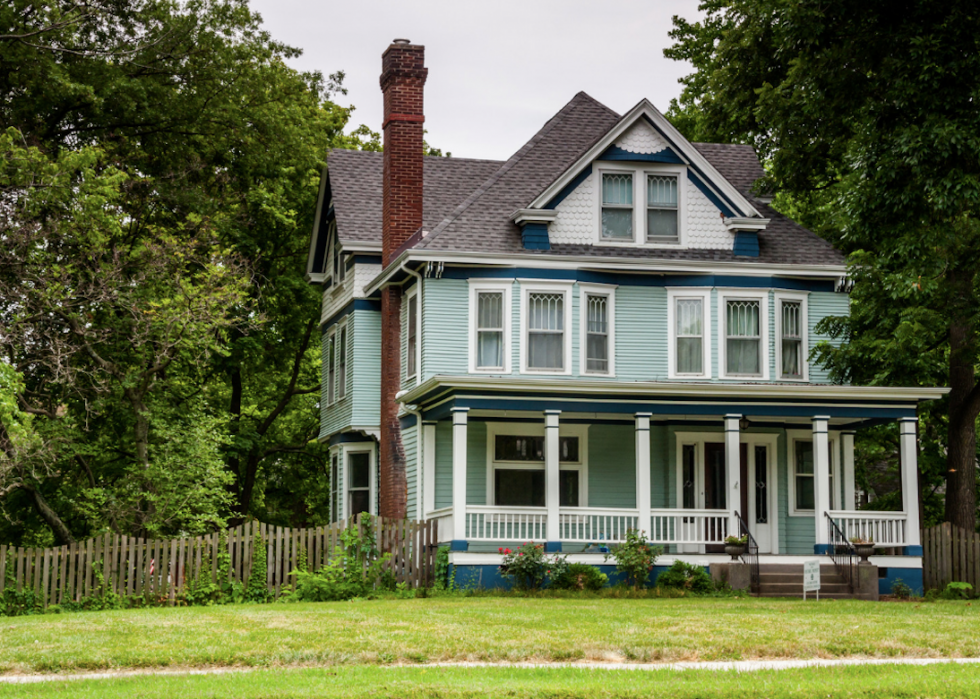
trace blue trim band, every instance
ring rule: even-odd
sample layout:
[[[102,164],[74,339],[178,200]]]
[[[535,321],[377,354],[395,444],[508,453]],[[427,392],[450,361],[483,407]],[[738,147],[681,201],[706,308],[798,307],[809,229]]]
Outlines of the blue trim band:
[[[919,545],[912,546],[908,546],[904,547],[904,555],[909,556],[922,557],[924,554],[924,550],[923,546]]]
[[[382,264],[382,258],[380,255],[360,254],[355,254],[350,256],[354,264]]]
[[[818,555],[825,555],[829,554],[833,552],[833,546],[829,544],[814,544],[814,553]]]
[[[753,257],[759,257],[760,253],[757,231],[736,231],[733,249],[734,256]]]
[[[538,250],[550,250],[551,248],[547,224],[539,222],[528,222],[523,224],[521,228],[522,238],[522,244],[525,249]]]
[[[360,434],[359,433],[347,433],[342,433],[332,436],[329,441],[330,447],[338,444],[358,442],[360,443],[367,442],[373,442],[374,440],[370,437]]]
[[[457,540],[453,539],[450,544],[450,551],[455,552],[464,552],[468,550],[468,540]]]
[[[367,311],[380,312],[380,300],[368,299],[354,299],[333,315],[330,319],[321,325],[321,334],[325,334],[330,328],[352,312],[357,311]]]
[[[688,179],[727,217],[736,217],[737,215],[730,206],[720,199],[705,183],[694,171],[688,171]]]
[[[562,542],[549,542],[551,541],[545,543],[545,553],[558,553],[562,551]]]
[[[576,188],[592,174],[592,165],[590,164],[577,175],[577,176],[547,203],[541,208],[550,209],[554,209]]]
[[[677,164],[683,164],[685,163],[670,147],[656,153],[636,153],[625,150],[613,144],[596,159],[602,161],[621,161],[644,162],[653,162]]]
[[[405,429],[413,427],[417,424],[417,419],[415,415],[408,414],[399,418],[400,429]]]

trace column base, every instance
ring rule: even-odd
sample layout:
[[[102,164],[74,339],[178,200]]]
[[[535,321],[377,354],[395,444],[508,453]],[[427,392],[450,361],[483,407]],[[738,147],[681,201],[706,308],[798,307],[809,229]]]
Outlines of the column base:
[[[464,552],[468,550],[468,541],[464,540],[457,540],[453,539],[450,544],[450,551],[455,552]]]
[[[562,543],[560,542],[549,541],[545,543],[545,553],[560,553],[562,550]]]
[[[830,544],[814,544],[814,553],[818,555],[827,555],[833,553],[833,546]]]

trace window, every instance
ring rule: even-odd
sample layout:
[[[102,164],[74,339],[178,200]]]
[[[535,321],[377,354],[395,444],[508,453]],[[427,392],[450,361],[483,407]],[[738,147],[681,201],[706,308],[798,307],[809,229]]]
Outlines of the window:
[[[335,333],[331,333],[328,337],[327,341],[326,362],[327,369],[328,405],[333,403],[335,399],[335,394],[334,390],[335,384]]]
[[[338,399],[344,398],[346,394],[346,376],[347,354],[347,326],[345,324],[340,326],[337,332],[337,348],[336,352],[337,356],[337,368],[336,375],[337,385],[335,393]]]
[[[630,241],[634,240],[633,229],[633,175],[624,173],[602,173],[602,229],[601,234],[603,239],[618,241]]]
[[[418,300],[417,292],[408,297],[407,310],[407,377],[412,377],[416,376],[417,370],[417,322]]]
[[[586,285],[581,285],[580,307],[581,311],[579,340],[581,349],[580,372],[586,374],[613,375],[615,347],[614,338],[615,309],[614,302],[614,287],[602,285]]]
[[[795,452],[794,457],[795,471],[794,475],[795,483],[795,510],[814,510],[815,505],[814,480],[814,465],[813,442],[801,441],[795,441]]]
[[[755,503],[754,523],[759,524],[767,524],[769,520],[768,512],[769,502],[768,464],[767,463],[768,451],[766,446],[756,445],[754,449],[754,473]]]
[[[785,380],[808,380],[808,372],[806,352],[807,342],[807,299],[805,294],[787,294],[785,292],[776,294],[776,311],[777,335],[779,342],[777,357],[779,377]]]
[[[568,287],[557,287],[549,285],[537,285],[533,284],[524,284],[523,293],[522,329],[524,341],[522,345],[522,371],[529,372],[556,373],[570,374],[571,346],[567,331],[570,321],[570,305],[568,297]]]
[[[522,507],[546,507],[545,442],[544,429],[529,426],[490,422],[488,426],[489,464],[487,501],[497,506]],[[586,473],[585,462],[587,426],[576,425],[562,428],[559,440],[559,507],[586,506]]]
[[[503,370],[504,366],[504,293],[500,291],[477,292],[477,328],[476,368],[483,370],[494,369]]]
[[[500,282],[491,282],[480,280],[470,280],[470,316],[469,367],[470,372],[494,373],[510,373],[511,295],[510,281],[507,286],[502,286]]]
[[[646,236],[647,242],[656,243],[679,243],[678,232],[678,204],[677,177],[665,175],[647,175],[647,229]]]
[[[676,334],[675,373],[682,374],[699,375],[703,374],[704,336],[703,319],[704,315],[703,298],[676,298],[675,303]]]
[[[339,455],[335,452],[331,455],[330,486],[330,504],[331,522],[338,522],[341,518],[341,514],[339,510],[339,493],[341,493],[339,471]]]
[[[352,452],[347,454],[347,465],[349,473],[349,501],[350,507],[349,512],[351,516],[364,512],[370,512],[371,474],[371,456],[369,452]]]
[[[762,376],[761,323],[761,304],[759,300],[740,300],[727,300],[725,306],[726,350],[726,373],[730,375],[743,376]]]
[[[335,238],[333,250],[333,276],[336,284],[340,284],[345,280],[346,274],[346,262],[345,257],[342,253],[342,249],[339,238]]]
[[[670,335],[668,347],[668,374],[670,378],[684,379],[699,378],[709,378],[712,370],[710,356],[711,343],[710,302],[710,290],[706,289],[674,288],[668,290],[667,322]]]
[[[494,444],[494,461],[530,462],[545,462],[544,445],[544,436],[531,435],[527,436],[496,434]],[[560,463],[579,463],[579,438],[571,436],[561,436],[559,439]]]

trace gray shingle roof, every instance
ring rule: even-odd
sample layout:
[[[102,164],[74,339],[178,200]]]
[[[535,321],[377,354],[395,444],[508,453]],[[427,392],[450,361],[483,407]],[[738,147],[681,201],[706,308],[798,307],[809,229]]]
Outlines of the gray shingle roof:
[[[430,232],[414,247],[427,250],[470,251],[505,255],[530,252],[522,247],[520,229],[509,219],[513,212],[529,203],[621,120],[617,114],[581,91],[542,127],[536,135],[506,162],[433,157],[425,159],[423,230]],[[586,245],[553,245],[551,251],[538,251],[542,255],[586,255],[599,258],[628,258],[717,261],[765,264],[843,264],[845,258],[826,241],[767,206],[751,192],[754,183],[764,173],[752,146],[694,143],[699,152],[771,222],[759,236],[760,254],[758,258],[735,257],[731,250],[614,248]],[[341,241],[380,242],[382,198],[382,153],[334,150],[327,161]]]

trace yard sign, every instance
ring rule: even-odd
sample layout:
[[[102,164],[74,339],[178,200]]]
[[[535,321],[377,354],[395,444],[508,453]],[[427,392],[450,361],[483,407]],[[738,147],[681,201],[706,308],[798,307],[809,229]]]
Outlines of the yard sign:
[[[820,560],[809,560],[804,562],[803,567],[803,589],[804,599],[806,599],[806,593],[810,591],[816,592],[816,599],[819,600],[820,578]]]

